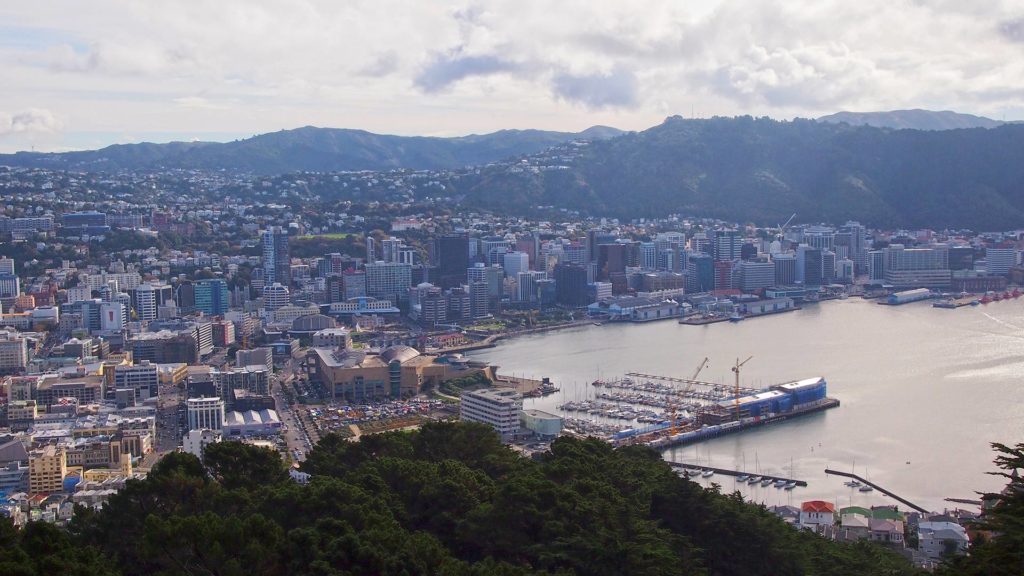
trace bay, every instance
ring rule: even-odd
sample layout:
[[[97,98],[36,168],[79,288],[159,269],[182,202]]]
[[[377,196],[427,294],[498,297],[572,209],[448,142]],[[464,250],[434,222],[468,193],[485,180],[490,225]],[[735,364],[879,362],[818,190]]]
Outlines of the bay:
[[[840,408],[663,452],[670,460],[791,477],[808,481],[809,485],[791,492],[736,484],[730,476],[717,475],[701,482],[719,484],[724,492],[739,489],[749,499],[771,505],[825,499],[843,506],[896,503],[877,493],[862,493],[845,487],[843,478],[824,475],[825,467],[855,472],[930,511],[957,506],[944,501],[946,497],[977,499],[977,491],[998,491],[1004,482],[986,473],[995,470],[990,442],[1010,444],[1024,441],[1024,299],[953,310],[932,308],[928,302],[892,307],[854,298],[809,305],[796,312],[704,326],[689,326],[670,321],[645,324],[609,324],[583,327],[519,337],[500,342],[496,348],[474,353],[473,357],[500,366],[500,373],[537,378],[549,376],[562,391],[550,397],[526,400],[524,406],[556,413],[562,401],[593,397],[590,381],[636,372],[689,378],[705,356],[711,359],[699,379],[732,384],[731,365],[738,359],[754,356],[742,369],[741,385],[759,387],[821,375],[827,379],[829,395],[842,401]]]

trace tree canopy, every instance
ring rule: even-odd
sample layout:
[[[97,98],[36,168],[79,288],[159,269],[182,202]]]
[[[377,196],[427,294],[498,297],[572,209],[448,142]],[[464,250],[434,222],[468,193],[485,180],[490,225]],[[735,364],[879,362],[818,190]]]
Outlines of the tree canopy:
[[[160,574],[274,575],[278,574],[357,575],[597,575],[694,575],[912,574],[915,570],[895,553],[873,544],[838,544],[790,527],[762,507],[745,503],[738,494],[723,495],[679,477],[654,451],[640,447],[612,448],[599,440],[557,439],[549,452],[536,459],[523,458],[502,444],[490,428],[477,424],[429,423],[416,432],[394,432],[363,437],[354,443],[329,434],[312,450],[302,468],[313,476],[306,486],[291,481],[272,452],[228,442],[208,446],[203,465],[189,454],[172,454],[161,461],[144,481],[132,481],[99,512],[77,514],[66,533],[34,523],[19,533],[1,530],[0,572],[7,574],[75,573],[139,575]],[[33,535],[46,530],[45,539]]]

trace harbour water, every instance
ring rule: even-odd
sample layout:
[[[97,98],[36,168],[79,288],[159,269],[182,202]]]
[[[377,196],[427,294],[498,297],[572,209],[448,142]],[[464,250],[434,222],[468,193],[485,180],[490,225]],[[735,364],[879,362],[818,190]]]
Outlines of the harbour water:
[[[711,359],[699,379],[732,384],[731,363],[754,356],[743,368],[741,386],[759,387],[821,375],[828,380],[829,395],[843,402],[840,408],[664,452],[667,460],[750,471],[807,480],[810,486],[790,491],[736,483],[732,477],[714,476],[700,481],[720,484],[725,492],[739,489],[749,499],[767,504],[796,504],[809,499],[826,499],[844,506],[894,503],[878,493],[864,493],[844,486],[845,478],[825,476],[824,468],[852,471],[925,508],[936,510],[958,506],[944,501],[945,497],[977,499],[976,492],[1002,489],[1001,479],[985,473],[995,470],[990,442],[1013,444],[1024,440],[1024,299],[952,310],[933,308],[927,301],[893,308],[854,298],[805,306],[801,311],[738,322],[689,327],[672,321],[643,324],[611,324],[588,326],[506,340],[496,348],[475,353],[473,357],[499,365],[501,372],[530,377],[550,377],[562,390],[556,395],[524,401],[525,406],[555,412],[562,402],[593,397],[592,380],[619,376],[632,371],[689,378],[705,355]]]

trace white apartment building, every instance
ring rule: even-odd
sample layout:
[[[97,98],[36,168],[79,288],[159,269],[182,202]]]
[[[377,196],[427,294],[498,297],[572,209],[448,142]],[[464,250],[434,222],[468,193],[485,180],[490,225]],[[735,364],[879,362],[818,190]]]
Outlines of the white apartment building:
[[[503,440],[510,440],[518,434],[520,429],[520,413],[522,409],[522,397],[518,392],[508,389],[485,389],[462,393],[460,419],[464,421],[480,422],[491,426],[500,434]]]

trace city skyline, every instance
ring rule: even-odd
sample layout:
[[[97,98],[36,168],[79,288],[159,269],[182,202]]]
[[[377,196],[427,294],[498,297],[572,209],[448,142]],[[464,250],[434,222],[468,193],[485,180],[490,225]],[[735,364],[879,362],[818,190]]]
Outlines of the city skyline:
[[[379,133],[452,136],[516,127],[576,131],[599,123],[633,131],[646,128],[673,114],[701,117],[747,114],[780,118],[813,117],[841,110],[871,111],[904,108],[950,109],[1005,120],[1024,119],[1018,95],[1024,83],[1018,51],[1024,38],[1024,13],[1007,3],[983,6],[870,3],[822,5],[814,10],[788,2],[750,6],[730,1],[690,5],[656,4],[641,12],[627,6],[470,3],[434,6],[230,3],[135,7],[113,1],[88,5],[55,3],[40,8],[4,7],[0,12],[6,24],[0,46],[0,77],[7,88],[0,98],[0,152],[94,148],[114,143],[195,139],[221,141],[306,125],[359,128]]]

